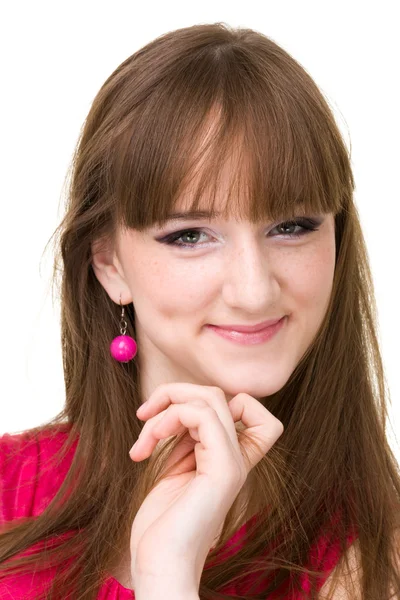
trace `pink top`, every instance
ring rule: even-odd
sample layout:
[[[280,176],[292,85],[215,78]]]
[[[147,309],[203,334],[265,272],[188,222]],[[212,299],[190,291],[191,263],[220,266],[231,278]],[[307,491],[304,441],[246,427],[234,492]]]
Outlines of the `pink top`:
[[[50,437],[49,430],[42,432],[35,438],[28,432],[0,435],[0,529],[3,524],[16,518],[40,515],[54,496],[66,475],[76,447],[74,444],[70,452],[61,463],[51,465],[51,458],[60,447],[66,437],[69,425],[59,426],[59,430]],[[0,573],[0,600],[35,600],[37,591],[42,591],[48,587],[55,573],[50,569],[42,572],[16,576],[5,576]],[[320,581],[320,589],[339,559],[339,543],[324,536],[311,549],[309,562],[306,566],[323,571]],[[97,596],[97,600],[131,600],[135,598],[133,591],[126,588],[111,576],[106,579]],[[226,544],[223,553],[233,554],[229,548],[235,541],[239,540],[246,527],[245,523]],[[298,600],[297,596],[281,595],[285,591],[282,587],[278,593],[269,594],[268,600],[274,600],[278,598],[290,600]],[[302,586],[305,592],[310,590],[308,576],[302,578]],[[242,592],[246,587],[239,586],[236,590],[225,588],[224,593]],[[357,538],[354,532],[348,535],[348,546]],[[16,453],[12,460],[7,460],[7,455]]]

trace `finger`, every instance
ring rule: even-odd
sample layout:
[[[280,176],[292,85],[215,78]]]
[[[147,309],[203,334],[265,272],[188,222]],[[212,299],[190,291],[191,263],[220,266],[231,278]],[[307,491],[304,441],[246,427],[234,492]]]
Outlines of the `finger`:
[[[260,447],[256,448],[252,445],[244,438],[240,442],[241,449],[244,451],[243,455],[246,461],[246,466],[249,472],[270,449],[282,434],[284,430],[283,424],[255,398],[246,393],[239,393],[227,404],[234,420],[240,420],[246,426],[245,430],[257,444]]]
[[[145,423],[136,441],[131,448],[129,452],[130,456],[136,460],[137,453],[137,449],[141,447],[142,442],[144,438],[146,438],[149,427],[154,427],[158,421],[162,420],[165,410],[159,414],[154,416],[151,420]]]
[[[200,386],[196,384],[183,383],[179,382],[173,382],[175,383],[161,384],[156,388],[145,403],[141,405],[137,412],[140,410],[140,418],[144,418],[146,419],[153,416],[162,410],[166,409],[171,403],[180,404],[185,403],[191,400],[198,399],[204,399],[205,393],[208,390],[215,389],[208,386]]]
[[[170,433],[164,434],[164,429],[160,432],[158,427],[160,423],[164,422],[166,416],[174,405],[170,405],[167,409],[149,419],[144,425],[136,443],[129,453],[134,460],[142,460],[150,456],[160,440],[174,435],[178,435],[188,430],[182,423],[176,421],[174,427],[169,429]],[[202,400],[197,400],[191,403],[207,407],[207,404]]]
[[[232,479],[236,483],[244,477],[244,466],[239,460],[239,452],[231,445],[229,437],[217,414],[212,407],[205,405],[201,406],[189,403],[170,406],[165,414],[162,422],[157,425],[156,431],[151,433],[157,437],[172,435],[180,425],[184,425],[189,431],[192,437],[199,442],[195,447],[197,461],[196,465],[198,474],[207,474],[215,479],[216,484],[232,483]],[[146,451],[144,447],[140,455],[146,457]],[[156,433],[159,427],[161,432]]]
[[[233,444],[237,443],[237,434],[232,415],[229,409],[224,392],[219,388],[215,386],[204,386],[195,384],[175,382],[161,385],[156,388],[146,403],[140,407],[140,412],[137,416],[141,419],[147,419],[155,415],[172,404],[183,404],[197,400],[203,400],[213,408],[218,415],[221,422],[224,426]]]

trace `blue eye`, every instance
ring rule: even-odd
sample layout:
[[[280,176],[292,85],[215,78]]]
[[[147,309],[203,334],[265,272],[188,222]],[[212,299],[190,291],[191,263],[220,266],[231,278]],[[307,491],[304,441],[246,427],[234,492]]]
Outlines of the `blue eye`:
[[[279,228],[299,230],[282,234],[284,238],[298,238],[317,230],[322,221],[317,221],[313,219],[305,218],[300,218],[295,220],[282,222],[272,229],[280,230]],[[206,231],[201,228],[192,228],[171,233],[165,237],[157,240],[161,243],[187,249],[193,249],[201,247],[204,247],[204,244],[198,244],[195,239],[192,243],[185,243],[178,240],[185,237],[188,233],[190,235],[189,239],[197,236],[202,234],[207,235]]]

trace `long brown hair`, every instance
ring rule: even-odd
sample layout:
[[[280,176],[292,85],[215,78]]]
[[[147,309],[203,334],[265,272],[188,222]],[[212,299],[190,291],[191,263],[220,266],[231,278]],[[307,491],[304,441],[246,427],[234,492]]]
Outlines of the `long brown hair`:
[[[299,203],[312,213],[335,213],[336,266],[330,303],[317,336],[282,389],[260,400],[284,425],[284,433],[248,477],[249,502],[243,512],[239,494],[227,516],[219,542],[207,559],[200,585],[199,598],[235,598],[230,594],[217,593],[244,573],[269,578],[265,590],[242,598],[264,598],[286,582],[289,590],[299,589],[299,574],[309,573],[312,588],[306,597],[316,598],[318,572],[304,568],[312,544],[327,530],[338,540],[342,556],[346,556],[348,531],[357,530],[363,574],[363,599],[380,600],[389,597],[389,584],[400,590],[393,554],[394,534],[399,525],[400,481],[399,468],[385,435],[389,397],[377,336],[377,313],[367,252],[353,195],[354,183],[348,151],[326,99],[305,69],[274,41],[257,31],[214,23],[183,28],[160,36],[125,60],[105,82],[95,98],[84,125],[72,162],[65,216],[54,234],[57,241],[53,280],[58,286],[61,303],[61,331],[66,393],[65,408],[52,420],[30,432],[67,428],[63,454],[77,441],[71,468],[57,495],[40,516],[9,524],[0,537],[0,577],[17,567],[37,570],[51,561],[60,566],[47,598],[67,597],[69,590],[76,600],[93,600],[121,548],[128,546],[132,521],[144,497],[160,477],[168,453],[178,441],[176,437],[143,463],[133,463],[127,453],[143,427],[134,414],[141,403],[139,362],[117,363],[109,353],[110,341],[118,334],[120,311],[99,282],[91,266],[93,242],[114,239],[119,225],[140,230],[165,220],[182,193],[199,174],[192,205],[213,208],[220,173],[233,151],[239,160],[227,195],[226,212],[255,222],[294,216]],[[222,545],[254,513],[259,517],[249,529],[243,547],[226,560],[217,560]],[[32,546],[70,531],[77,533],[62,542],[15,561],[10,558]],[[129,335],[135,336],[134,306],[126,306]],[[215,126],[204,145],[205,124],[212,118]],[[278,542],[265,554],[272,541]]]

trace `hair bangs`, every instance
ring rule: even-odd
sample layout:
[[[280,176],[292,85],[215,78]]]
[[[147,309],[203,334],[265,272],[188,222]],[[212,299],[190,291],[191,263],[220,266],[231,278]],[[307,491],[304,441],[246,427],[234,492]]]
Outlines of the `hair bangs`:
[[[234,94],[228,87],[228,83],[219,81],[208,94],[196,94],[192,86],[189,98],[179,93],[168,103],[159,102],[159,110],[149,109],[154,118],[146,120],[146,110],[139,118],[140,122],[127,128],[125,146],[116,149],[121,153],[118,175],[114,180],[117,187],[117,203],[120,212],[119,220],[126,227],[141,230],[156,225],[163,226],[176,211],[204,212],[210,215],[249,221],[253,223],[295,217],[299,210],[312,214],[338,213],[343,208],[343,198],[347,195],[345,166],[347,158],[339,156],[343,151],[342,142],[335,137],[335,128],[320,135],[320,119],[327,119],[311,96],[288,94],[287,90],[280,95],[274,88],[272,80],[265,82],[261,76],[255,85],[238,79]],[[162,123],[166,123],[163,136],[159,137]]]

